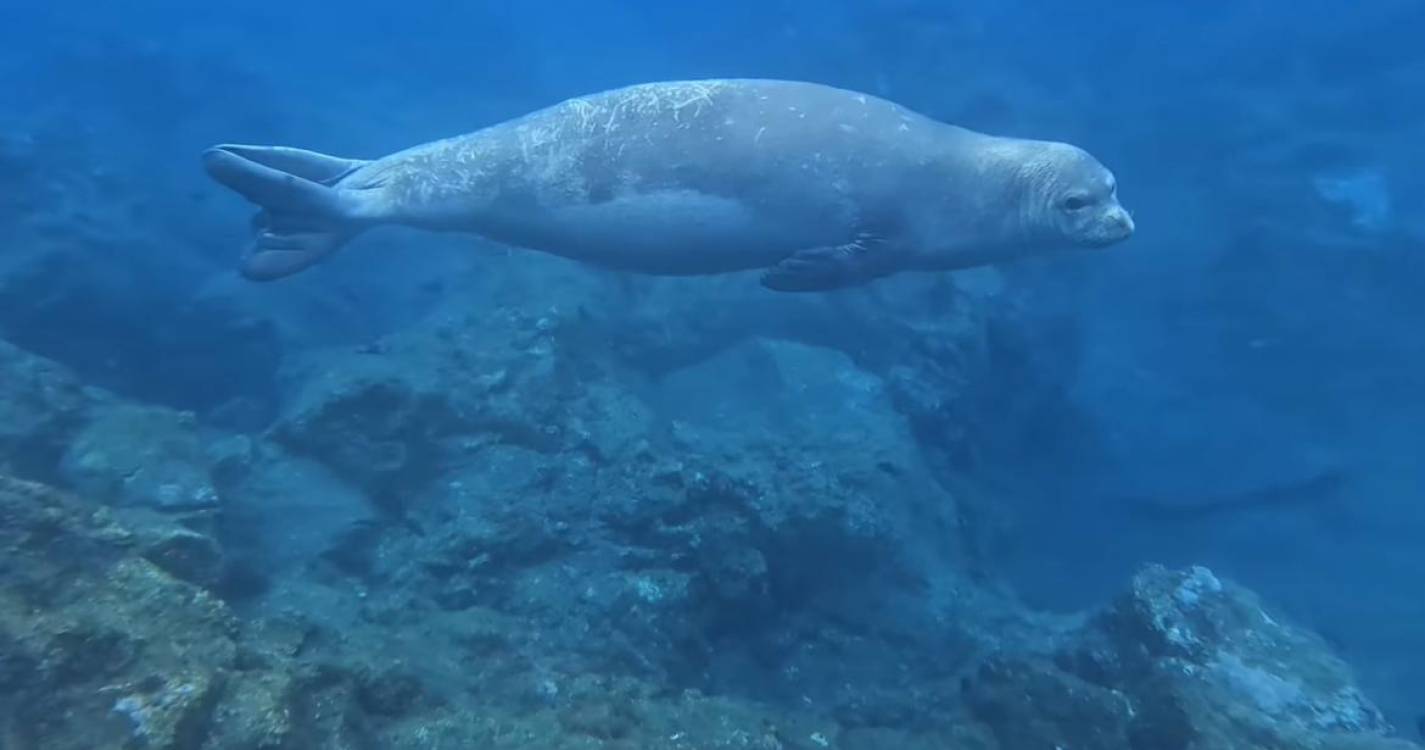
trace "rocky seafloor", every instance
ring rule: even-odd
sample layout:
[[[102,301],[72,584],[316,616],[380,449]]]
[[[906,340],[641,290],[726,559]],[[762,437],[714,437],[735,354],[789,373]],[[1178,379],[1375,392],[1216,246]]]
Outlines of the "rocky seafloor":
[[[238,430],[219,408],[201,415],[138,402],[86,384],[63,365],[0,343],[0,745],[4,750],[300,748],[879,748],[1218,750],[1254,748],[1408,748],[1325,642],[1206,568],[1144,567],[1109,605],[1071,617],[1027,609],[981,563],[978,542],[992,498],[958,475],[977,417],[968,395],[985,360],[983,321],[962,310],[953,327],[865,339],[909,342],[850,352],[818,344],[836,308],[776,316],[787,323],[770,336],[747,334],[736,315],[685,315],[683,329],[601,319],[597,285],[571,286],[558,308],[489,299],[475,311],[437,306],[424,321],[364,345],[315,350],[284,358],[273,421]],[[903,372],[926,342],[935,341],[939,382]],[[690,352],[689,340],[718,344]]]

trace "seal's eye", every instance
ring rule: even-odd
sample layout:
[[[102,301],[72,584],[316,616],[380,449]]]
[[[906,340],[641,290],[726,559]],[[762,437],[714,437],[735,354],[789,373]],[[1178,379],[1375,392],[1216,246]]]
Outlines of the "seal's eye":
[[[1070,211],[1075,211],[1080,210],[1088,206],[1090,202],[1086,197],[1076,195],[1066,198],[1061,204],[1064,209]]]

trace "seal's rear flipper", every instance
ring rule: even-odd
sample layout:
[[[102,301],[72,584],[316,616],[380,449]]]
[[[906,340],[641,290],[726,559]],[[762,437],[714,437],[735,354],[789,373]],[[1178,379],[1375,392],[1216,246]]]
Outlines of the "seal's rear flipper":
[[[369,162],[362,160],[342,158],[296,148],[275,146],[258,146],[235,144],[224,144],[211,149],[225,152],[276,170],[328,186],[333,185],[342,178]]]
[[[262,209],[254,218],[255,242],[245,255],[241,269],[243,276],[255,280],[271,280],[291,275],[311,266],[333,253],[364,228],[354,212],[350,200],[332,185],[364,163],[291,148],[223,145],[208,149],[203,156],[204,166],[211,177],[242,195]]]
[[[860,285],[891,273],[891,251],[882,240],[868,236],[846,244],[813,248],[796,252],[766,271],[761,278],[762,285],[772,290],[792,292],[828,291]]]

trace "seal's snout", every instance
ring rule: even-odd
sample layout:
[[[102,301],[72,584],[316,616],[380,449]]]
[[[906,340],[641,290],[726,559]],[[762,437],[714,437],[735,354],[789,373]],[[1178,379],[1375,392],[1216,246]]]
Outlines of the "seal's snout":
[[[1130,213],[1121,206],[1114,206],[1106,218],[1111,234],[1115,235],[1115,241],[1120,241],[1131,237],[1135,230],[1135,223]]]

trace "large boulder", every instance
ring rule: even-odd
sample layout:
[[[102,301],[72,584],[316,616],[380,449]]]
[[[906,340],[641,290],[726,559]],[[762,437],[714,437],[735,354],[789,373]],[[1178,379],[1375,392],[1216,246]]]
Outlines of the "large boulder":
[[[969,696],[975,715],[992,727],[1004,750],[1062,747],[1110,750],[1246,750],[1311,748],[1317,750],[1402,750],[1416,746],[1392,737],[1395,731],[1357,686],[1350,670],[1320,638],[1267,611],[1255,595],[1199,566],[1178,571],[1151,565],[1135,576],[1128,592],[1093,617],[1054,654],[1042,657],[1006,654],[986,662],[974,680]]]

